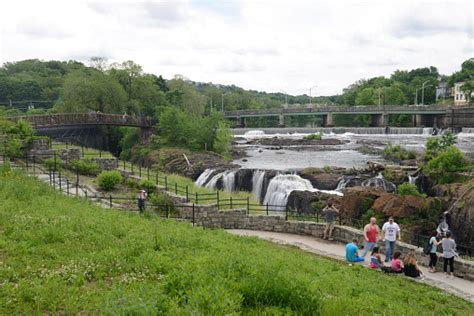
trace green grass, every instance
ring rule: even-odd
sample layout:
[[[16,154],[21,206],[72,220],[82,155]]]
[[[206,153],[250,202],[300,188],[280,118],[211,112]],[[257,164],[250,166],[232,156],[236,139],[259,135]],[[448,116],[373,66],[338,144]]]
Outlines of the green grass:
[[[87,147],[82,147],[77,145],[61,143],[53,142],[51,146],[53,150],[54,149],[59,150],[61,149],[76,148],[83,150],[83,153],[84,157],[89,158],[101,157],[104,158],[110,158],[114,157],[110,152],[104,151],[100,151],[96,149]]]
[[[220,231],[191,228],[191,224],[100,208],[78,199],[61,196],[46,185],[18,173],[3,173],[0,167],[0,286],[0,314],[106,314],[149,315],[153,314],[208,315],[240,314],[255,315],[382,315],[468,315],[472,313],[473,305],[461,299],[401,277],[386,275],[356,266],[350,267],[345,264],[253,238],[242,238]]]

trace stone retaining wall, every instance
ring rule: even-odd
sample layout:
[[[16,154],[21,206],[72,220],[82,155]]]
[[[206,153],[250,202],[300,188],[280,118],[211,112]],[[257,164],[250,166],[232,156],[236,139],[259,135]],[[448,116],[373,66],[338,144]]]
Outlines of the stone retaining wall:
[[[112,158],[101,158],[95,157],[91,159],[91,160],[97,163],[101,171],[102,170],[114,170],[118,168],[118,159],[114,157]]]
[[[196,225],[212,229],[242,229],[268,231],[313,236],[317,238],[321,238],[324,230],[325,224],[308,221],[301,221],[287,220],[283,217],[277,216],[258,216],[248,215],[244,209],[229,210],[223,211],[218,210],[216,205],[194,205],[194,215],[192,204],[186,203],[182,197],[170,194],[171,199],[184,207],[179,209],[179,216],[188,220],[193,220]],[[363,231],[351,227],[335,225],[333,237],[335,241],[345,243],[349,242],[356,237],[363,245]],[[474,262],[456,258],[455,261],[455,273],[457,276],[471,280],[474,280]],[[396,249],[404,254],[414,250],[418,261],[422,265],[427,266],[429,262],[429,257],[423,253],[422,248],[402,242],[397,242]],[[438,270],[441,271],[443,262],[442,257],[438,262]],[[382,251],[385,246],[381,245]]]

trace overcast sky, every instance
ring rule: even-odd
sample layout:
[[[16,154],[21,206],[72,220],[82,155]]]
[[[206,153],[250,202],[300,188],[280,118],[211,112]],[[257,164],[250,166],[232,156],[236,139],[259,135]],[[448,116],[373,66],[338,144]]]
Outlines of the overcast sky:
[[[232,1],[228,0],[144,1],[96,1],[0,0],[0,63],[31,58],[66,60],[74,59],[86,62],[91,56],[103,56],[112,61],[132,60],[142,65],[145,71],[169,78],[178,73],[196,81],[238,85],[242,87],[272,92],[282,90],[292,94],[309,93],[309,88],[315,85],[312,95],[324,95],[340,93],[342,89],[358,79],[390,74],[395,70],[434,65],[443,73],[448,74],[458,69],[463,61],[474,55],[473,1],[437,1],[421,2],[397,0],[393,1],[332,1],[276,0]]]

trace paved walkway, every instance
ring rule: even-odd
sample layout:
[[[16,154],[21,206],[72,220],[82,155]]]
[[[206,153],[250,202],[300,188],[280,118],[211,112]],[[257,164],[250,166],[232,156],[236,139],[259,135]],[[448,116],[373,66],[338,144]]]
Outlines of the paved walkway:
[[[262,231],[242,230],[227,230],[228,233],[244,236],[252,236],[280,244],[296,246],[305,251],[339,260],[345,261],[345,245],[341,243],[327,241],[309,236],[304,236],[293,234],[282,233]],[[474,282],[458,278],[445,278],[444,273],[429,273],[425,267],[420,267],[426,277],[422,280],[417,281],[431,285],[461,297],[474,303]],[[367,259],[364,265],[368,265]]]

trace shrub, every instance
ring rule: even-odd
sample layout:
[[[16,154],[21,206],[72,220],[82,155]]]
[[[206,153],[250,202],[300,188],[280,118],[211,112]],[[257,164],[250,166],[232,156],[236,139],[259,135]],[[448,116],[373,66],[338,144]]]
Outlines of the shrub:
[[[307,140],[321,140],[322,138],[322,134],[320,133],[316,133],[318,134],[312,134],[304,136],[304,139]]]
[[[406,195],[411,195],[415,196],[426,197],[426,195],[420,193],[417,188],[416,185],[406,182],[407,183],[400,184],[397,188],[397,192],[398,194],[403,196]]]
[[[443,136],[437,137],[429,138],[426,143],[425,160],[428,161],[434,158],[444,151],[453,146],[457,143],[457,137],[453,134],[447,131]]]
[[[103,171],[98,175],[97,180],[99,186],[102,190],[106,191],[110,191],[114,189],[118,184],[122,182],[122,177],[119,171],[114,170],[112,171]]]
[[[383,157],[388,160],[400,161],[404,160],[415,159],[416,157],[416,153],[412,151],[409,151],[403,148],[399,145],[392,145],[391,143],[387,144],[383,152]]]
[[[43,161],[43,165],[49,170],[57,170],[57,171],[61,170],[61,169],[63,165],[62,159],[59,157],[55,157],[57,158],[51,157],[53,158],[49,158]]]
[[[175,207],[173,202],[169,196],[165,193],[160,193],[152,195],[149,199],[152,205],[154,205],[156,209],[159,213],[171,215],[175,212]]]
[[[83,175],[97,175],[100,171],[99,165],[95,162],[90,159],[86,158],[87,159],[76,160],[72,162],[72,168],[80,174]]]
[[[141,180],[138,185],[139,188],[144,190],[150,193],[155,191],[156,187],[155,183],[152,182],[154,181],[148,180]]]
[[[324,172],[329,173],[332,171],[332,167],[328,165],[327,165],[323,167]]]
[[[452,146],[447,149],[441,152],[435,157],[430,160],[423,168],[424,173],[431,177],[439,184],[450,183],[454,181],[458,178],[456,172],[462,171],[464,167],[464,155],[456,146]]]

